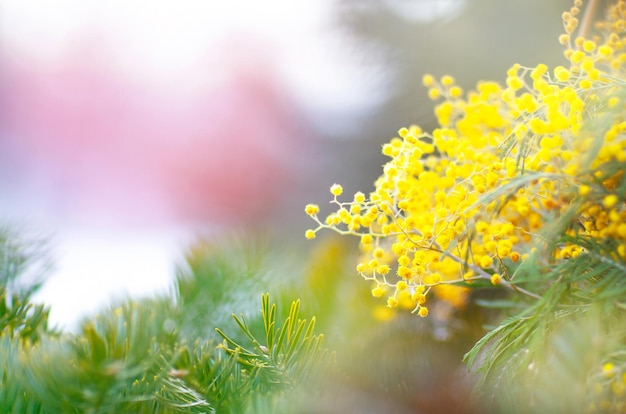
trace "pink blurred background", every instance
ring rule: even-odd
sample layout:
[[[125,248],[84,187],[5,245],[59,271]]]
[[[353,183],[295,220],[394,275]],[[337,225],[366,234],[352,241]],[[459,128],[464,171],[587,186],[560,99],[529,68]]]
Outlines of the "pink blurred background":
[[[28,6],[16,2],[3,7],[2,92],[2,125],[3,183],[39,205],[46,213],[62,220],[80,220],[88,224],[159,225],[168,222],[243,222],[259,214],[294,169],[289,160],[310,134],[289,88],[280,78],[280,44],[257,29],[246,28],[234,8],[227,10],[195,4],[198,14],[193,20],[189,4],[148,3],[130,10],[121,3],[103,9],[67,2],[61,7],[41,2]],[[201,30],[216,21],[215,11],[232,24],[213,31]],[[19,196],[16,204],[22,212]]]
[[[53,321],[71,325],[83,312],[95,310],[119,292],[137,295],[168,287],[175,263],[190,238],[200,233],[259,224],[284,207],[307,171],[306,163],[316,144],[315,111],[360,111],[375,94],[358,93],[377,77],[359,69],[329,34],[330,2],[193,2],[146,1],[130,2],[39,1],[29,0],[0,2],[1,43],[0,58],[0,212],[5,220],[24,221],[51,234],[57,261],[56,270],[39,295],[52,306]]]

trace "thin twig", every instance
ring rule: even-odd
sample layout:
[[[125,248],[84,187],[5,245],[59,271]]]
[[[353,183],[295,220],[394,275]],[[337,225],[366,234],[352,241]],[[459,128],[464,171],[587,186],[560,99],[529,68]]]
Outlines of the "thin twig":
[[[592,23],[596,14],[596,11],[598,7],[599,0],[590,0],[587,5],[584,13],[580,21],[579,29],[578,33],[578,37],[587,37],[591,29]]]

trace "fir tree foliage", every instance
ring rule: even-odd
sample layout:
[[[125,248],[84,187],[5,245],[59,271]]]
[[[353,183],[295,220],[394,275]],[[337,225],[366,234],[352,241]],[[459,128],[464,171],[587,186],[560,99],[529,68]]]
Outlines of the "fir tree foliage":
[[[189,335],[209,329],[185,326],[194,323],[185,317],[187,311],[196,313],[223,311],[226,304],[218,300],[210,302],[179,302],[180,290],[174,298],[158,297],[136,300],[127,299],[84,320],[78,333],[59,332],[47,328],[48,307],[31,303],[29,296],[14,296],[11,301],[6,300],[6,286],[2,286],[2,301],[0,320],[0,413],[116,413],[125,412],[148,413],[214,413],[276,412],[288,406],[290,392],[311,383],[318,368],[331,361],[331,354],[322,347],[322,336],[314,332],[314,319],[309,322],[299,318],[299,301],[294,301],[288,316],[283,322],[268,294],[262,296],[262,306],[259,318],[265,327],[265,335],[259,336],[251,331],[244,316],[235,316],[234,321],[220,326],[215,337]],[[223,267],[215,272],[234,277],[230,268]],[[247,339],[251,346],[240,345],[234,341],[234,337]],[[195,285],[209,290],[211,284],[206,281]],[[11,279],[19,278],[19,274],[13,273]]]

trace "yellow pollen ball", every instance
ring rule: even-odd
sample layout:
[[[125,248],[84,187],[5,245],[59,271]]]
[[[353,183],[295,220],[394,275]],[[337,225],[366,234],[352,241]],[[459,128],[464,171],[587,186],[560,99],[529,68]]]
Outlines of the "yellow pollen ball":
[[[483,268],[487,268],[493,265],[493,260],[490,256],[486,255],[484,256],[482,256],[480,260],[480,266]]]
[[[424,317],[428,316],[428,309],[425,307],[420,307],[419,312],[418,310],[418,315],[423,318],[426,318]]]
[[[306,230],[305,235],[306,238],[309,239],[314,239],[316,236],[316,234],[314,230],[308,229],[310,230]]]
[[[578,64],[582,62],[585,56],[585,53],[579,50],[573,53],[570,59],[572,63]]]
[[[422,304],[426,302],[426,296],[423,294],[416,291],[411,295],[411,299],[415,302],[421,305]]]
[[[357,203],[363,203],[365,200],[365,195],[361,192],[356,192],[354,196],[354,201]]]
[[[590,89],[592,86],[592,82],[588,79],[582,79],[580,82],[580,87],[585,90],[588,89]]]
[[[393,297],[389,297],[387,301],[387,306],[390,308],[394,308],[398,306],[398,301],[397,299]]]
[[[463,92],[462,88],[461,88],[457,86],[454,86],[450,88],[449,93],[452,98],[457,98],[461,97]]]
[[[381,286],[377,286],[371,290],[371,293],[373,297],[380,297],[384,294],[384,290]]]
[[[618,196],[614,194],[610,194],[610,195],[605,196],[604,201],[603,199],[604,204],[607,208],[611,208],[615,206],[618,202],[619,201]]]
[[[583,43],[582,47],[584,51],[589,52],[593,52],[596,48],[596,43],[591,40],[585,40]]]
[[[556,79],[562,82],[564,82],[570,79],[570,73],[565,67],[561,66],[557,66],[554,70],[554,75]]]
[[[408,267],[404,266],[399,266],[397,270],[398,277],[399,276],[403,278],[409,278],[411,275],[411,271]]]
[[[497,285],[501,283],[502,281],[502,277],[500,274],[496,273],[494,273],[491,277],[490,279],[492,284],[495,285]]]
[[[579,195],[584,196],[588,195],[591,189],[588,185],[583,184],[579,186]]]
[[[578,19],[574,18],[571,18],[567,23],[567,24],[565,27],[566,32],[571,35],[574,31],[578,25]]]
[[[435,88],[432,88],[428,90],[428,96],[431,100],[435,100],[439,98],[440,96],[440,92],[439,90]]]
[[[425,87],[431,87],[434,83],[435,80],[433,76],[429,74],[425,74],[422,78],[422,82]]]
[[[337,184],[333,184],[330,189],[331,194],[332,194],[335,196],[340,196],[343,192],[343,188],[341,185]]]
[[[517,90],[523,87],[523,83],[521,79],[519,77],[515,76],[511,76],[507,78],[506,82],[509,87],[514,90]]]
[[[453,77],[448,75],[446,75],[441,78],[441,84],[445,86],[449,86],[453,85],[455,81]]]
[[[574,52],[570,47],[563,52],[564,57],[569,60],[573,54]]]
[[[432,273],[432,274],[425,277],[425,282],[433,285],[439,283],[441,279],[441,275],[438,273]]]
[[[392,157],[394,154],[394,149],[392,145],[390,144],[384,144],[382,148],[382,153],[387,156]]]
[[[485,243],[485,248],[487,252],[491,253],[495,253],[496,251],[497,245],[495,241],[489,241]]]
[[[403,255],[399,257],[398,258],[398,263],[403,266],[407,266],[410,262],[410,258],[408,256],[404,255]]]
[[[306,204],[305,210],[306,214],[310,215],[314,215],[318,213],[319,211],[319,206],[318,206],[314,204],[308,204],[307,206]]]
[[[606,45],[605,45],[598,47],[598,53],[603,56],[605,57],[609,57],[613,54],[613,50],[610,46]]]
[[[588,72],[592,70],[594,68],[594,64],[592,59],[587,57],[588,58],[583,59],[581,66],[582,69]]]
[[[548,69],[546,65],[544,64],[538,64],[536,68],[531,71],[531,77],[533,80],[537,80],[543,76],[547,71]]]
[[[475,227],[477,232],[480,233],[484,233],[489,229],[489,225],[486,222],[482,221],[478,221]]]

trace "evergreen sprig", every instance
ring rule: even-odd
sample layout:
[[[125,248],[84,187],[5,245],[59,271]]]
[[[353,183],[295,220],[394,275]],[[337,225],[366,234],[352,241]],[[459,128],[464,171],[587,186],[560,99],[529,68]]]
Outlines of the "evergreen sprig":
[[[226,339],[223,344],[208,336],[190,336],[192,332],[205,332],[208,328],[187,326],[196,323],[185,316],[187,311],[196,306],[195,313],[223,311],[225,304],[218,297],[211,302],[175,300],[166,296],[139,300],[126,300],[84,320],[79,331],[74,334],[52,330],[47,327],[48,309],[43,305],[33,304],[29,295],[6,297],[6,286],[0,285],[0,412],[5,413],[160,413],[213,413],[276,412],[285,408],[290,396],[284,392],[310,383],[317,369],[331,359],[328,350],[322,348],[322,336],[314,333],[314,317],[309,323],[299,318],[299,301],[292,302],[290,314],[282,322],[276,303],[270,303],[269,294],[262,295],[261,315],[251,317],[263,321],[267,328],[263,335],[254,334],[243,315],[235,318],[237,329],[232,336],[226,336],[220,327],[215,330]],[[224,344],[235,344],[233,337],[247,338],[256,348],[231,349]],[[193,283],[194,272],[185,281],[203,289],[212,289],[209,278]],[[228,278],[233,266],[212,269]],[[188,298],[188,293],[177,292],[175,299]],[[267,344],[268,354],[263,353],[262,342]],[[16,281],[17,275],[11,274],[10,279]],[[204,295],[197,289],[193,294]]]
[[[291,388],[305,380],[310,381],[313,368],[327,362],[331,357],[326,349],[322,349],[323,335],[314,335],[315,317],[309,322],[299,318],[300,300],[293,302],[290,308],[289,314],[281,327],[277,327],[276,315],[277,311],[276,304],[271,304],[268,293],[262,296],[262,314],[265,331],[265,341],[266,345],[262,345],[255,337],[248,326],[245,316],[232,315],[239,327],[249,340],[252,347],[241,345],[219,329],[215,329],[224,339],[223,347],[231,355],[236,356],[240,362],[248,366],[259,375],[263,383],[273,386],[279,385]]]

